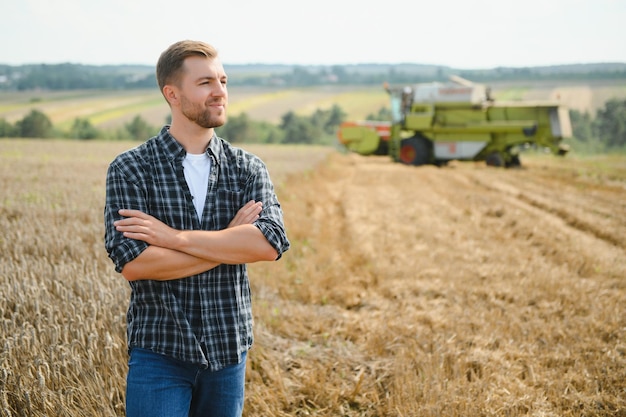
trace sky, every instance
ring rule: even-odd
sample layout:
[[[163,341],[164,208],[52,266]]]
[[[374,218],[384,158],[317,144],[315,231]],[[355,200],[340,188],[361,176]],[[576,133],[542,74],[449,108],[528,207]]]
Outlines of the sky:
[[[414,63],[447,66],[459,69],[488,69],[498,67],[528,67],[585,63],[626,62],[626,0],[321,0],[105,0],[5,0],[1,8],[3,20],[0,30],[0,64],[76,63],[97,65],[137,64],[154,65],[162,51],[177,40],[192,39],[206,41],[218,48],[223,64],[341,65],[367,63]]]

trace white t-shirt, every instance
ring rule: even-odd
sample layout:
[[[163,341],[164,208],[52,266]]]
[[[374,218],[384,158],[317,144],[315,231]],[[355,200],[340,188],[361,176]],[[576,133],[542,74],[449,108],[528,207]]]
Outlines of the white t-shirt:
[[[199,219],[202,221],[203,208],[205,203],[211,166],[211,160],[206,152],[201,154],[193,154],[187,153],[183,161],[184,173],[185,178],[192,196],[194,205]]]

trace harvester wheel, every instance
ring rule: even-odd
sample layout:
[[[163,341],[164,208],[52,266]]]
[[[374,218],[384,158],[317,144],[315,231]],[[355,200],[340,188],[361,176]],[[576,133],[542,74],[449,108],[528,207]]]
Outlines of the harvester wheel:
[[[399,160],[403,163],[409,165],[415,165],[417,166],[431,163],[432,148],[432,142],[426,138],[418,134],[417,134],[412,137],[402,140],[400,144]]]
[[[505,164],[504,160],[501,154],[497,152],[493,152],[486,157],[485,162],[487,166],[499,167],[503,167]]]
[[[511,159],[506,165],[507,168],[521,168],[521,159],[520,161],[519,155],[513,155],[511,158]]]

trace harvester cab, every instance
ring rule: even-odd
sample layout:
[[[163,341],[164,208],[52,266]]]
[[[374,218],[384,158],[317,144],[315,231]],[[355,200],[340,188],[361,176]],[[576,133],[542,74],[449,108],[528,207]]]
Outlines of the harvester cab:
[[[545,148],[558,155],[564,155],[568,148],[561,143],[563,138],[571,136],[571,128],[568,111],[559,102],[497,102],[491,97],[489,88],[482,84],[474,83],[459,77],[451,77],[451,83],[426,83],[396,87],[384,86],[390,97],[391,121],[370,121],[346,122],[339,127],[338,139],[349,150],[365,155],[389,155],[396,161],[411,165],[444,164],[451,160],[464,160],[485,161],[488,165],[513,167],[520,165],[519,154],[523,148],[531,146]]]

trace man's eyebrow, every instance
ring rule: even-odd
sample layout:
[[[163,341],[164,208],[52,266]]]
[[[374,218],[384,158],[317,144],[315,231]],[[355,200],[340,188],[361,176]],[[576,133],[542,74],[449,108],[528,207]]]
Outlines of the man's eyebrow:
[[[215,80],[221,80],[219,81],[227,80],[227,75],[216,76],[208,75],[204,75],[206,76],[202,76],[198,77],[197,82],[205,81],[206,80],[210,81]]]

